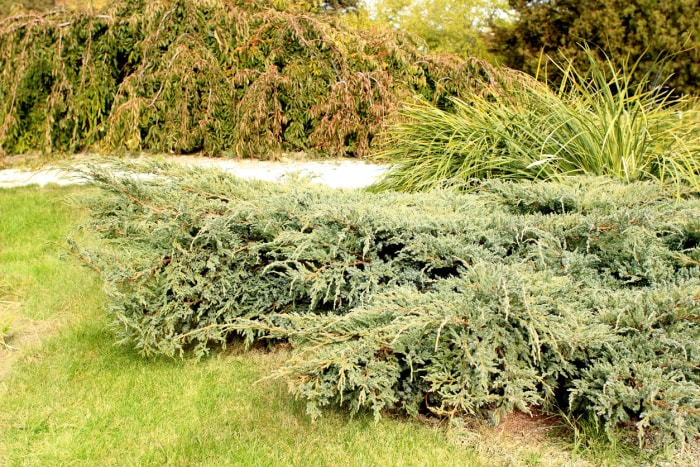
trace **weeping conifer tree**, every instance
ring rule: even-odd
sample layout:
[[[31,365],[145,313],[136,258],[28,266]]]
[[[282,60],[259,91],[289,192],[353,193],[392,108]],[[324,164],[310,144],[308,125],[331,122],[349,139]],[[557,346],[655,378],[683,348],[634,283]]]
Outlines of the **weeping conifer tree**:
[[[151,2],[131,0],[111,4],[102,12],[53,11],[45,13],[18,14],[0,21],[0,82],[5,83],[0,88],[0,153],[12,154],[36,150],[47,152],[71,152],[89,149],[221,154],[268,156],[282,150],[300,150],[335,155],[363,156],[396,110],[399,102],[418,95],[444,106],[448,95],[460,95],[483,90],[489,79],[489,66],[477,61],[465,61],[454,56],[424,54],[418,41],[394,31],[359,32],[345,25],[342,15],[305,12],[291,7],[270,8],[269,3],[256,0],[157,1]]]

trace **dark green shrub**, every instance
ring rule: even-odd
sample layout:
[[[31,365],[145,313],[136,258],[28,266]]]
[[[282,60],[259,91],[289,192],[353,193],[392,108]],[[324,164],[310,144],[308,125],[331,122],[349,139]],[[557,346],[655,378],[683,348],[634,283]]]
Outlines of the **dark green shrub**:
[[[648,73],[654,74],[653,85],[667,85],[677,92],[695,95],[700,94],[700,4],[695,0],[678,0],[661,2],[653,0],[547,0],[534,2],[527,0],[508,0],[516,15],[514,24],[496,24],[493,28],[493,50],[503,57],[505,65],[534,75],[540,67],[543,54],[559,60],[561,53],[573,60],[576,67],[585,73],[590,63],[580,45],[586,43],[592,48],[620,61],[625,60],[639,64],[632,76],[633,83]],[[563,72],[555,67],[549,67],[547,75],[553,82],[559,83],[563,77]],[[659,57],[669,57],[662,69],[657,68]],[[605,59],[602,53],[598,58]],[[670,76],[667,82],[663,79]]]

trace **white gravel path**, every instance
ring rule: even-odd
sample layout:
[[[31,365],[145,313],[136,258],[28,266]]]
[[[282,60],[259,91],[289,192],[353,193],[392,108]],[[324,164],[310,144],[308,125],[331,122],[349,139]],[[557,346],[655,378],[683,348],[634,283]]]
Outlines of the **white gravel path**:
[[[246,160],[219,159],[198,157],[171,157],[169,161],[196,166],[211,167],[218,167],[241,178],[271,181],[280,181],[290,174],[295,173],[305,177],[310,177],[312,182],[339,188],[360,188],[368,186],[377,181],[388,168],[387,165],[372,164],[361,161],[349,160],[312,161],[284,160],[277,162]],[[41,186],[48,184],[66,185],[80,182],[69,172],[52,167],[48,167],[34,171],[30,171],[19,169],[10,169],[0,170],[0,188],[5,188],[37,184]]]

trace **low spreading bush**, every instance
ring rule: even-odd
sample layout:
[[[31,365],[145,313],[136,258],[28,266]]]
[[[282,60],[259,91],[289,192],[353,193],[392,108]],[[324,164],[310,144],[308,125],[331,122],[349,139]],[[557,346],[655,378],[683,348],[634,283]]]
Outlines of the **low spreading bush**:
[[[285,339],[292,343],[296,355],[277,373],[288,380],[291,391],[308,401],[308,413],[317,417],[325,406],[347,405],[353,411],[370,409],[378,416],[385,409],[454,416],[462,414],[494,415],[537,407],[593,414],[610,432],[621,425],[636,427],[642,441],[650,431],[683,440],[697,436],[700,422],[700,199],[664,190],[658,183],[623,184],[604,178],[580,178],[544,183],[484,181],[469,194],[448,190],[411,194],[331,190],[302,183],[277,185],[242,181],[217,171],[192,171],[155,163],[132,166],[122,163],[92,167],[86,175],[103,190],[91,206],[93,222],[84,227],[90,235],[72,238],[70,245],[77,257],[101,273],[110,300],[110,312],[121,341],[134,345],[146,354],[180,354],[189,350],[201,355],[239,333],[251,342],[258,338]]]
[[[598,62],[591,51],[587,50],[590,61],[589,73],[581,74],[572,65],[564,69],[564,81],[558,90],[551,89],[544,83],[525,74],[503,68],[498,75],[503,83],[495,94],[453,99],[455,110],[440,108],[427,103],[409,104],[402,113],[406,119],[388,130],[386,144],[380,156],[395,162],[395,168],[374,188],[417,191],[447,184],[464,183],[474,178],[537,179],[554,179],[572,175],[607,175],[623,181],[656,180],[676,186],[688,185],[700,192],[700,110],[693,98],[675,98],[665,89],[654,85],[652,70],[633,83],[631,77],[635,66],[619,69],[610,61],[607,68]]]

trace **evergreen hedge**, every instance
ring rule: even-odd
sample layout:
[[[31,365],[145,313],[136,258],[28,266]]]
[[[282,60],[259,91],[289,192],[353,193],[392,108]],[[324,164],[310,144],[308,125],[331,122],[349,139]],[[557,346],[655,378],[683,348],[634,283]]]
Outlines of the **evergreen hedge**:
[[[476,61],[465,62],[456,56],[424,54],[419,43],[395,31],[357,31],[347,26],[342,17],[272,8],[263,0],[163,0],[149,1],[130,0],[114,2],[101,12],[63,11],[19,14],[0,21],[0,155],[38,150],[71,153],[88,149],[221,154],[266,157],[281,150],[319,151],[324,154],[362,156],[402,100],[418,96],[446,105],[448,96],[484,90],[489,80],[487,65]]]
[[[90,236],[75,236],[69,242],[75,255],[102,275],[110,302],[110,313],[120,339],[147,354],[206,354],[212,345],[223,345],[236,333],[251,343],[258,338],[287,339],[293,344],[295,355],[277,374],[288,380],[291,392],[307,400],[309,414],[319,416],[323,407],[339,405],[380,414],[384,409],[454,416],[465,414],[498,415],[516,408],[591,414],[611,432],[621,426],[636,427],[642,443],[653,433],[686,441],[698,435],[700,412],[700,199],[668,193],[654,183],[621,184],[604,178],[572,178],[562,182],[481,182],[471,194],[447,190],[410,194],[332,190],[298,183],[281,185],[242,181],[217,171],[184,169],[152,162],[144,166],[121,163],[91,167],[85,175],[102,189],[91,205],[92,223],[84,227]]]

